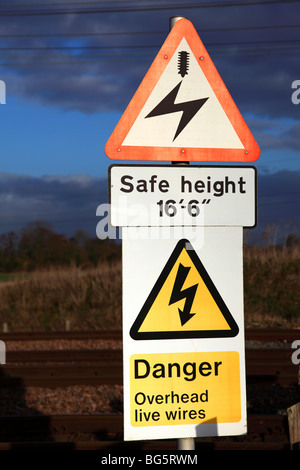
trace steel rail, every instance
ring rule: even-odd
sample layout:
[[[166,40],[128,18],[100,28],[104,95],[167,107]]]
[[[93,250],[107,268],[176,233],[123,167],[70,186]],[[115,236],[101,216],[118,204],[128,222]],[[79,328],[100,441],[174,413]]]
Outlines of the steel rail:
[[[79,340],[100,339],[107,340],[122,340],[122,330],[102,330],[96,331],[49,331],[27,332],[2,332],[0,335],[0,339],[4,341],[16,341],[49,340],[60,339],[67,340],[67,339],[74,340],[72,339]]]
[[[91,339],[101,339],[122,340],[122,330],[104,330],[92,331],[61,331],[39,332],[2,332],[0,335],[0,339],[4,341],[19,341],[40,340],[63,339],[76,339],[80,340]],[[292,328],[294,329],[286,328],[245,328],[245,340],[269,341],[281,341],[285,343],[300,339],[300,329]]]
[[[14,351],[8,350],[6,353],[6,364],[23,363],[45,363],[66,362],[70,363],[74,362],[79,363],[84,362],[89,363],[93,362],[116,361],[122,362],[123,358],[123,353],[122,349],[72,349],[54,350],[50,349],[46,350],[18,350]],[[246,348],[246,360],[253,362],[264,362],[278,364],[284,364],[289,365],[291,362],[291,356],[294,350],[290,348],[257,348]]]
[[[31,352],[28,358],[29,363],[24,359],[26,352],[20,354],[20,362],[7,363],[0,366],[0,386],[5,387],[20,386],[63,387],[82,384],[90,385],[113,384],[123,384],[123,364],[121,356],[122,352],[113,350],[104,350],[102,351],[77,351],[73,354],[64,352],[60,355],[59,351],[50,351],[48,357],[45,353],[38,356],[40,352]],[[246,367],[247,383],[255,383],[266,384],[275,383],[285,386],[294,386],[298,384],[299,366],[292,363],[291,358],[291,351],[281,350],[270,350],[262,349],[246,351]],[[44,355],[45,362],[33,359],[42,359]]]

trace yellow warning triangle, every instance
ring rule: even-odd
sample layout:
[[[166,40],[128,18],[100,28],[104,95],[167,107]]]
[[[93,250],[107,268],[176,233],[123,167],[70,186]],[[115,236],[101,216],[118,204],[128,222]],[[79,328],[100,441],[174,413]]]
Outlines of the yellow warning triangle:
[[[179,241],[171,255],[132,327],[130,331],[131,337],[136,340],[145,339],[164,339],[226,337],[236,336],[239,330],[237,325],[201,261],[188,240],[183,239]]]

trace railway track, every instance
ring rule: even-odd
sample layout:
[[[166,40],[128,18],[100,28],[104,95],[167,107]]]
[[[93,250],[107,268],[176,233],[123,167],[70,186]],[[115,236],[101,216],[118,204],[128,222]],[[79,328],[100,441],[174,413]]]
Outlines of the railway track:
[[[122,362],[122,349],[80,349],[58,350],[50,350],[7,351],[6,357],[7,361],[7,364],[18,363],[58,363],[65,362],[78,364],[83,362],[88,363],[113,361],[112,362]],[[260,348],[254,348],[250,349],[246,349],[246,359],[253,362],[272,362],[281,365],[290,362],[292,350],[288,348],[270,348],[266,349]]]
[[[0,387],[30,386],[47,387],[66,387],[70,385],[83,384],[99,385],[122,384],[123,365],[122,360],[122,348],[114,349],[84,349],[85,340],[94,339],[121,341],[122,335],[120,331],[113,332],[87,332],[23,333],[3,333],[0,338],[8,344],[12,341],[16,341],[23,345],[27,342],[67,339],[74,340],[82,340],[82,347],[78,349],[66,349],[58,350],[49,348],[45,350],[7,350],[6,364],[0,366]],[[0,416],[0,450],[27,449],[31,447],[38,449],[57,448],[59,449],[117,451],[124,449],[145,450],[176,450],[177,440],[129,442],[123,442],[123,418],[121,414],[111,415],[77,415],[68,415]],[[266,385],[280,385],[284,387],[297,386],[299,382],[299,366],[292,364],[291,359],[292,351],[288,344],[300,338],[300,330],[270,330],[246,330],[246,341],[257,341],[254,347],[246,348],[246,362],[247,384]],[[196,450],[290,450],[287,415],[259,415],[249,414],[248,419],[248,432],[246,436],[238,436],[234,438],[204,438],[195,440]],[[269,343],[268,347],[261,347],[265,341]],[[273,342],[278,343],[273,347]]]
[[[54,349],[49,347],[45,350],[6,350],[6,364],[0,367],[0,385],[8,387],[19,384],[26,386],[63,387],[76,384],[87,384],[91,385],[108,384],[122,384],[122,335],[121,331],[95,332],[55,332],[33,333],[3,333],[2,338],[8,345],[10,341],[16,341],[23,345],[28,342],[32,345],[35,341],[68,340],[82,340],[82,346],[77,349]],[[273,384],[288,386],[298,384],[298,366],[292,363],[291,356],[293,351],[288,345],[293,341],[300,338],[300,330],[277,329],[279,330],[262,329],[258,330],[248,329],[245,335],[246,341],[257,341],[255,347],[246,348],[246,370],[248,383]],[[119,349],[85,349],[85,341],[93,339],[119,341]],[[272,347],[273,342],[276,342],[276,347]],[[269,346],[265,347],[266,342]]]
[[[123,441],[123,415],[57,415],[55,416],[22,416],[0,417],[0,450],[10,450],[34,447],[39,448],[62,448],[72,450],[118,450],[124,449],[131,450],[173,450],[177,448],[177,439],[127,442]],[[195,438],[195,450],[209,449],[214,450],[290,450],[287,416],[248,416],[248,432],[246,436],[207,438]]]
[[[122,340],[122,330],[107,330],[105,331],[66,331],[32,332],[4,332],[0,334],[0,339],[4,341],[21,341],[40,340],[63,339],[76,339],[80,340],[91,339],[101,339]],[[267,342],[274,341],[290,342],[300,339],[300,329],[276,328],[271,329],[269,328],[245,328],[245,340],[252,340],[263,341]]]
[[[15,386],[19,384],[25,386],[64,387],[77,384],[97,385],[104,384],[122,384],[123,378],[122,350],[107,350],[103,350],[33,351],[15,351],[7,352],[7,360],[5,365],[0,366],[0,386]],[[291,349],[248,349],[246,353],[246,371],[248,383],[277,384],[284,386],[296,385],[298,381],[298,371],[299,367],[291,362]]]

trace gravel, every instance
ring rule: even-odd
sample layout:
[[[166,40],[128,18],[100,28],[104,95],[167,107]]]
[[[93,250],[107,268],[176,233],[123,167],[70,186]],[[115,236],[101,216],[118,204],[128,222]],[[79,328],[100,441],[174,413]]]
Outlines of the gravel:
[[[123,387],[119,385],[101,385],[95,386],[75,385],[67,387],[48,388],[40,387],[24,387],[4,388],[0,389],[0,415],[30,415],[43,414],[47,415],[76,414],[123,414]],[[299,387],[283,387],[277,384],[268,386],[247,384],[247,409],[249,414],[286,414],[287,408],[300,401]],[[7,341],[6,350],[14,351],[21,350],[26,351],[38,350],[91,349],[122,349],[122,341],[93,339],[94,340],[55,340]],[[257,343],[251,343],[246,347],[258,347]]]
[[[18,341],[8,341],[5,343],[7,351],[16,351],[51,350],[67,350],[90,349],[122,349],[122,341],[102,339],[91,339],[77,340],[69,339],[65,340],[61,339],[55,339],[51,340],[40,340]]]
[[[122,414],[123,408],[123,387],[118,385],[112,386],[105,385],[93,386],[76,385],[68,387],[58,388],[27,387],[4,388],[0,390],[0,415],[37,415],[42,414],[46,415],[87,414]]]

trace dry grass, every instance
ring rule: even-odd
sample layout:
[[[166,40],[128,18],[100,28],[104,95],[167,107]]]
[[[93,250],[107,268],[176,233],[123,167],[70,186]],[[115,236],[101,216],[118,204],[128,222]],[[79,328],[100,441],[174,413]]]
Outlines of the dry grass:
[[[276,246],[272,246],[267,248],[253,247],[245,247],[244,254],[244,277],[245,321],[247,326],[271,326],[300,327],[300,250],[299,246],[295,246],[288,249],[283,247]]]
[[[8,326],[9,331],[34,331],[65,330],[67,320],[72,330],[90,330],[121,329],[122,313],[122,294],[121,259],[113,262],[103,262],[96,268],[81,269],[77,268],[58,268],[30,273],[0,282],[0,330],[5,322]],[[244,246],[244,287],[245,321],[246,326],[267,327],[281,326],[292,327],[300,327],[300,247],[287,249],[276,247],[262,248]]]
[[[9,331],[27,331],[60,330],[65,329],[66,321],[70,322],[71,329],[75,330],[112,329],[121,329],[121,260],[113,263],[104,262],[96,268],[83,270],[79,268],[66,268],[48,270],[31,273],[29,279],[3,283],[0,289],[0,324],[7,323]]]

